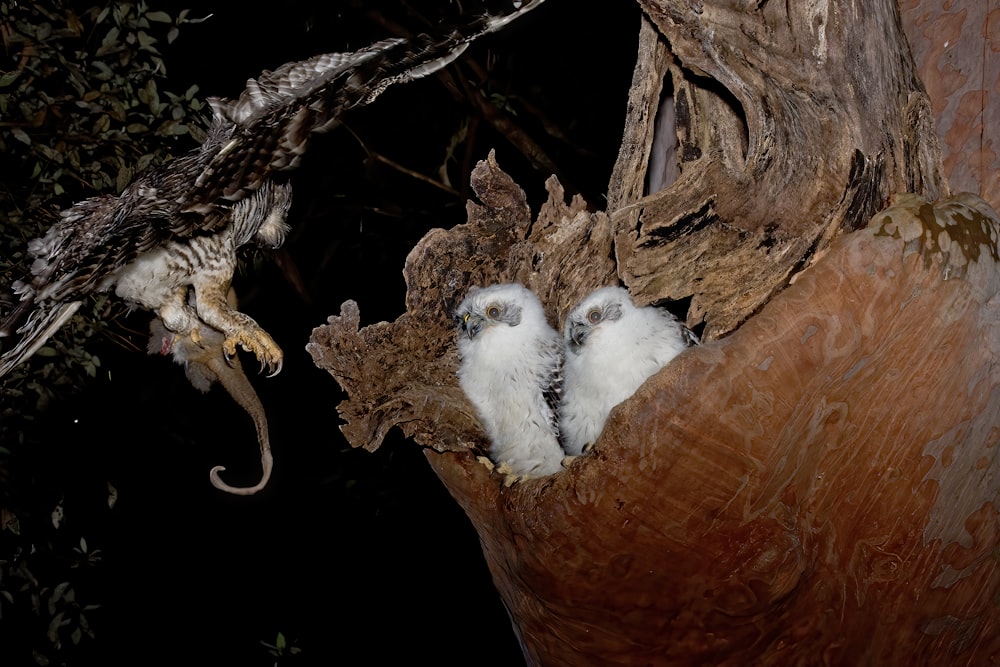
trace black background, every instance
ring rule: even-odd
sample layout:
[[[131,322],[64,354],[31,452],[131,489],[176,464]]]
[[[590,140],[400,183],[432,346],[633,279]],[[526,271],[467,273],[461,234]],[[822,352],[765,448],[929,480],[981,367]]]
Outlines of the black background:
[[[494,589],[472,526],[430,470],[419,448],[393,431],[378,453],[351,450],[340,434],[336,405],[343,397],[334,379],[314,366],[305,348],[310,332],[349,299],[359,301],[362,325],[397,318],[403,311],[405,255],[428,229],[463,223],[465,198],[448,195],[367,158],[363,146],[428,175],[443,161],[447,141],[471,109],[458,104],[434,77],[391,89],[337,130],[315,142],[294,179],[295,200],[284,258],[301,275],[303,288],[295,288],[271,258],[251,264],[236,280],[242,308],[271,333],[285,351],[284,370],[276,377],[251,376],[268,414],[276,467],[269,486],[255,497],[231,497],[209,486],[208,469],[225,464],[230,483],[253,483],[259,466],[253,427],[247,415],[219,388],[201,395],[188,384],[180,367],[144,352],[148,314],[119,315],[112,337],[95,342],[102,369],[83,395],[53,405],[42,419],[46,442],[19,461],[15,473],[34,477],[41,507],[61,502],[67,512],[56,539],[86,539],[89,549],[100,549],[100,560],[78,579],[77,598],[102,605],[87,615],[96,636],[80,645],[88,665],[274,665],[262,642],[273,643],[279,631],[302,652],[278,664],[367,665],[523,665],[507,614]],[[549,0],[537,10],[470,49],[469,57],[491,66],[491,83],[540,107],[571,143],[549,137],[530,114],[521,112],[514,120],[531,131],[593,207],[600,208],[621,138],[639,23],[639,8],[629,2],[585,3]],[[320,52],[352,50],[387,35],[376,15],[417,31],[421,20],[401,2],[285,2],[263,6],[231,2],[198,2],[190,17],[212,17],[182,29],[175,44],[163,47],[171,91],[197,84],[202,95],[236,96],[249,76]],[[500,165],[526,189],[534,212],[543,200],[546,174],[536,171],[500,136],[480,122],[472,154],[479,160],[495,147]],[[476,11],[474,4],[424,3],[450,14]],[[449,177],[460,190],[468,176],[453,165]],[[107,507],[108,484],[118,493],[114,508]],[[254,360],[243,357],[249,375],[256,371]]]

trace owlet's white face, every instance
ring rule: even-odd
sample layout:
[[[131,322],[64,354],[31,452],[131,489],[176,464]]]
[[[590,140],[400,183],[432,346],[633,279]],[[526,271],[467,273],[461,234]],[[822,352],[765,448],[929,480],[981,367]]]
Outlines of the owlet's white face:
[[[575,308],[567,318],[565,329],[565,339],[567,350],[579,354],[590,335],[599,327],[603,326],[608,327],[612,323],[620,321],[626,307],[633,307],[631,301],[625,299],[617,292],[603,292],[593,295]]]
[[[478,289],[471,293],[460,306],[456,314],[456,319],[461,331],[470,341],[486,331],[491,331],[497,326],[516,327],[521,323],[522,306],[518,304],[525,299],[525,295],[516,289],[504,290],[488,288],[484,290]]]

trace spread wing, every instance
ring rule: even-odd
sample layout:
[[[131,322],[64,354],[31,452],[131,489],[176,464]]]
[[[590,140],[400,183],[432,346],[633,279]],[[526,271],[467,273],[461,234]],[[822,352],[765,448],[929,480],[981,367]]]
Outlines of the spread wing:
[[[25,338],[0,357],[0,376],[29,356],[75,311],[85,294],[111,286],[116,272],[142,255],[170,243],[216,234],[232,222],[238,203],[253,197],[261,197],[260,208],[270,204],[261,194],[269,181],[281,181],[298,165],[313,135],[333,129],[349,110],[369,104],[389,86],[427,76],[452,62],[479,36],[498,30],[544,1],[531,0],[505,16],[480,16],[440,34],[383,40],[355,52],[326,54],[287,64],[249,80],[243,93],[235,100],[217,98],[209,100],[213,112],[207,138],[199,148],[144,173],[116,196],[104,195],[80,202],[65,211],[45,236],[28,244],[34,260],[29,277],[13,286],[20,301],[0,325],[0,338],[19,332]]]
[[[412,81],[436,72],[455,60],[478,38],[501,28],[541,4],[544,0],[531,0],[512,13],[501,16],[484,15],[435,35],[421,34],[408,38],[386,39],[354,52],[325,54],[287,64],[249,80],[243,93],[235,100],[209,99],[214,114],[212,130],[222,136],[212,139],[211,157],[197,176],[184,211],[208,211],[220,200],[237,200],[275,174],[296,168],[307,149],[312,135],[325,132],[337,126],[346,112],[369,104],[391,85]]]

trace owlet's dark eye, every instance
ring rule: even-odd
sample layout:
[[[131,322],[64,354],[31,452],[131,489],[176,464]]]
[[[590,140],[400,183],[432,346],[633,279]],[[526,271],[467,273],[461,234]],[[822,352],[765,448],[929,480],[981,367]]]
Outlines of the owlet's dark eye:
[[[603,315],[602,311],[598,309],[595,309],[588,312],[587,317],[589,324],[597,324],[603,319]]]
[[[500,307],[495,305],[490,305],[492,306],[487,307],[486,312],[487,317],[491,319],[496,319],[500,317],[502,311]]]

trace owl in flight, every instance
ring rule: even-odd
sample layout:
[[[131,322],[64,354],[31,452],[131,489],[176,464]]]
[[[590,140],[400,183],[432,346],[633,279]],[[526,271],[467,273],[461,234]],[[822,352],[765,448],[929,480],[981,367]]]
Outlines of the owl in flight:
[[[548,323],[541,303],[535,294],[520,284],[501,284],[483,288],[472,287],[456,311],[460,364],[458,375],[460,385],[475,407],[491,443],[489,450],[490,457],[500,468],[517,476],[540,477],[561,471],[564,453],[560,444],[556,413],[558,401],[563,350],[562,337]]]
[[[670,313],[654,306],[636,307],[627,291],[621,287],[609,286],[597,289],[575,306],[566,319],[564,330],[565,353],[563,393],[558,411],[564,447],[568,455],[579,455],[598,438],[612,408],[631,396],[647,378],[655,373],[686,348],[699,342],[697,337]]]
[[[455,60],[475,38],[500,29],[544,1],[514,2],[515,11],[501,16],[484,15],[443,35],[383,40],[353,53],[326,54],[287,64],[252,79],[238,99],[209,99],[213,118],[202,146],[141,175],[118,195],[101,195],[78,203],[65,211],[44,237],[29,242],[30,275],[13,285],[19,301],[0,323],[0,339],[11,338],[13,344],[0,355],[0,377],[33,354],[72,316],[89,293],[112,289],[131,306],[153,311],[168,331],[193,344],[218,338],[202,334],[203,326],[222,334],[222,354],[231,359],[239,347],[252,353],[273,374],[281,370],[283,354],[276,342],[251,318],[229,306],[226,299],[240,247],[251,245],[278,247],[284,240],[291,195],[288,173],[297,167],[312,135],[334,129],[348,110],[369,104],[390,85],[427,76]]]

